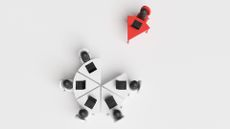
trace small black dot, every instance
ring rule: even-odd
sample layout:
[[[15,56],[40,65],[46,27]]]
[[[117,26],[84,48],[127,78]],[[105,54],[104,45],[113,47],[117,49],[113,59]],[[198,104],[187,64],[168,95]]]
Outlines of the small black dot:
[[[140,87],[140,83],[139,82],[134,80],[135,81],[131,81],[130,85],[130,89],[134,90],[138,90]]]
[[[85,109],[81,109],[79,112],[79,118],[83,119],[84,120],[88,115],[88,111]]]
[[[135,20],[132,25],[132,27],[133,27],[138,30],[141,28],[142,24],[142,23],[136,20]]]
[[[89,55],[86,51],[82,51],[80,55],[81,55],[81,60],[82,58],[83,62],[86,62],[90,60],[90,56]]]
[[[63,86],[67,89],[72,89],[73,88],[73,84],[72,81],[68,80],[63,80]]]

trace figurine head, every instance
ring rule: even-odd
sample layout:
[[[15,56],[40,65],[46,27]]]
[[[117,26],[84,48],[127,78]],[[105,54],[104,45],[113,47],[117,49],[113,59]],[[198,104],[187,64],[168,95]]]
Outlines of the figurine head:
[[[130,89],[133,90],[139,90],[140,88],[140,81],[139,81],[134,80],[130,82]]]
[[[120,110],[116,109],[114,109],[113,112],[113,116],[115,121],[117,121],[123,118],[123,116]]]
[[[79,112],[78,117],[83,120],[85,120],[85,119],[88,115],[88,111],[85,109],[81,109]]]

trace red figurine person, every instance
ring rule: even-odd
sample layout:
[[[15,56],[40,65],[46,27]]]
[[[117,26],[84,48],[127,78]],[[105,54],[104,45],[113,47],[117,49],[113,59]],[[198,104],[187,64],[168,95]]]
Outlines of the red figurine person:
[[[127,24],[128,30],[128,43],[129,41],[129,40],[144,32],[147,32],[148,31],[150,27],[147,24],[147,22],[149,18],[148,18],[151,12],[150,8],[146,6],[143,6],[140,11],[138,15],[136,16],[128,16],[128,26]]]

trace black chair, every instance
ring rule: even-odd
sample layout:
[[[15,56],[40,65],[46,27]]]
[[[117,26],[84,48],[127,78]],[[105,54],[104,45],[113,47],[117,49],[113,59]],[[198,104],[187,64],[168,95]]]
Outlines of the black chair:
[[[97,101],[96,99],[91,96],[88,96],[88,98],[84,105],[91,109],[94,107]]]
[[[110,109],[115,108],[113,107],[117,106],[117,104],[113,97],[114,96],[109,95],[111,96],[107,96],[105,99],[105,101],[107,105],[109,108]]]
[[[76,81],[76,90],[84,90],[86,87],[86,81],[84,80],[82,81]]]
[[[91,73],[97,70],[97,69],[93,62],[90,63],[85,66],[88,72]]]
[[[141,28],[142,24],[142,23],[136,20],[132,23],[132,27],[133,27],[138,30]]]
[[[116,89],[119,90],[126,90],[127,87],[125,86],[127,85],[126,81],[122,81],[116,80]]]

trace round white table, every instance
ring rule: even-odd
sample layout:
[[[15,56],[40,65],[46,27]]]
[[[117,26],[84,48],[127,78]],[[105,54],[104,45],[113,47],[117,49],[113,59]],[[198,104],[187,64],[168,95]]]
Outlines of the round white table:
[[[126,74],[122,74],[115,78],[104,84],[101,83],[101,71],[102,73],[100,59],[95,58],[83,64],[75,75],[73,82],[73,91],[76,99],[82,108],[86,109],[89,113],[94,114],[100,112],[106,113],[109,114],[111,113],[112,109],[120,109],[122,106],[123,101],[129,96],[130,88],[129,90],[128,82],[128,78]],[[126,82],[126,89],[119,89],[121,90],[116,89],[116,80]],[[117,103],[111,108],[110,106],[110,109],[107,103],[106,104],[105,98],[109,96],[113,96],[112,97],[114,101],[112,102]]]

